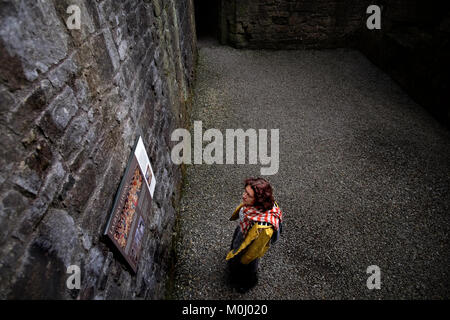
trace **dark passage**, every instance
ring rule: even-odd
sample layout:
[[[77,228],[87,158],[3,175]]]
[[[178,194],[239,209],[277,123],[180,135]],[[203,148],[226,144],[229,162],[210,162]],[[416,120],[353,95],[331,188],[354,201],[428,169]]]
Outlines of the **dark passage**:
[[[211,38],[217,39],[219,34],[218,29],[219,24],[218,22],[219,14],[219,10],[220,0],[194,0],[195,11],[196,29],[198,39]]]

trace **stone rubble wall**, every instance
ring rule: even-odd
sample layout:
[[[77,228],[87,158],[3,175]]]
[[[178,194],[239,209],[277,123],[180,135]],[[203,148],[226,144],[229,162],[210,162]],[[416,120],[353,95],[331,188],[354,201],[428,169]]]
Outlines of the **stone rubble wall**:
[[[238,48],[294,49],[315,48],[329,48],[343,46],[347,46],[352,37],[365,21],[367,7],[369,2],[353,0],[348,1],[330,0],[221,0],[221,11],[224,16],[220,23],[220,27],[222,35],[222,40]]]
[[[0,144],[0,299],[155,299],[164,297],[181,179],[181,169],[170,161],[171,146],[170,135],[175,128],[185,126],[188,104],[193,84],[196,58],[196,39],[192,0],[44,0],[40,1],[7,0],[0,2]],[[143,138],[157,181],[149,227],[144,236],[143,249],[136,275],[129,271],[125,263],[102,238],[130,153],[139,135]],[[69,290],[66,286],[68,265],[78,265],[81,269],[81,290]],[[77,4],[81,10],[81,30],[69,30],[66,25],[68,6]]]

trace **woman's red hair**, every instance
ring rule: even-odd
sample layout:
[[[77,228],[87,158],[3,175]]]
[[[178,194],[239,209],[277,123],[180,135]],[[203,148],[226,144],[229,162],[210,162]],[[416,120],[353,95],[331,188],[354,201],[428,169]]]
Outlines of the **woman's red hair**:
[[[250,186],[254,192],[255,201],[253,205],[255,208],[266,211],[272,209],[274,203],[273,192],[272,187],[268,181],[262,178],[249,178],[244,181],[244,188]]]

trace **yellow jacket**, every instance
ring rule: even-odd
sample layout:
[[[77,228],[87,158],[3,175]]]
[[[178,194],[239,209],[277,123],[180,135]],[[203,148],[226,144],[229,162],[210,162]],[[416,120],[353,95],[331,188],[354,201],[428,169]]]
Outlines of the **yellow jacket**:
[[[247,233],[247,235],[237,250],[232,250],[227,254],[226,261],[234,257],[240,253],[245,250],[241,258],[241,264],[248,264],[255,259],[262,257],[266,252],[270,245],[270,241],[274,231],[272,226],[261,225],[256,222],[250,229]],[[239,216],[239,212],[243,205],[242,202],[235,210],[232,215],[230,220],[236,220]]]

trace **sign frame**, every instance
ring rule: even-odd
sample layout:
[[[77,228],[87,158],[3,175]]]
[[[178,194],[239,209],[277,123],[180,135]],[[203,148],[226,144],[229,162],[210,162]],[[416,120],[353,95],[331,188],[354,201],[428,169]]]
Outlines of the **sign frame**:
[[[156,179],[141,136],[139,136],[132,150],[126,169],[115,198],[113,207],[110,213],[109,219],[103,234],[114,246],[120,253],[134,272],[136,273],[142,249],[142,243],[146,230],[148,229],[153,197],[156,184]]]

